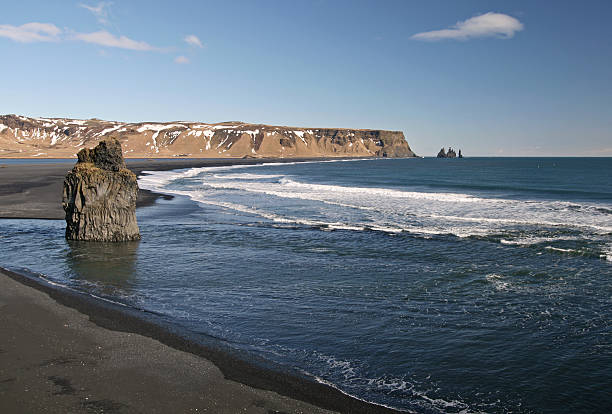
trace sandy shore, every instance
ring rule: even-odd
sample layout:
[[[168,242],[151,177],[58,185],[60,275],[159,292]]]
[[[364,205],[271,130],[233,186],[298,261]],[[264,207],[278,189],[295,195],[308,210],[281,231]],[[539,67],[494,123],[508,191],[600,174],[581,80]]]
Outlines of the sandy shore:
[[[94,298],[88,295],[57,287],[40,280],[13,273],[0,268],[0,404],[0,412],[130,412],[293,413],[322,413],[326,412],[373,413],[394,411],[349,397],[333,388],[291,373],[269,368],[239,356],[191,341],[151,315]],[[0,169],[0,217],[64,219],[63,211],[59,207],[63,178],[73,162],[41,165],[11,165]],[[204,166],[230,165],[237,163],[258,163],[262,160],[157,160],[148,162],[127,161],[129,166],[137,175],[147,170],[164,170]],[[144,193],[139,200],[139,205],[152,204],[160,194]]]
[[[61,204],[64,177],[77,161],[42,164],[32,160],[32,164],[16,164],[4,162],[0,158],[0,218],[63,219],[65,215],[62,209]],[[244,164],[256,164],[266,162],[300,162],[308,159],[187,159],[166,160],[154,159],[145,161],[127,159],[127,166],[139,177],[143,171],[154,170],[158,171],[187,168],[221,166]],[[156,199],[164,196],[140,189],[137,204],[137,208],[153,204]]]
[[[265,413],[289,412],[294,413],[325,413],[329,411],[267,391],[254,388],[226,379],[220,369],[209,361],[196,355],[175,349],[143,335],[102,328],[91,321],[88,316],[72,308],[59,304],[47,294],[27,286],[0,272],[0,409],[2,413],[69,412],[102,412],[185,413],[190,412],[235,413],[242,412]]]

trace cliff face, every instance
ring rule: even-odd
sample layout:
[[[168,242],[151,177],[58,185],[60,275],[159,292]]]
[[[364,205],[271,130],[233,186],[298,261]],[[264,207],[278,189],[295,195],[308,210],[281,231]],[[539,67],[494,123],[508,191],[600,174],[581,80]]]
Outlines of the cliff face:
[[[456,158],[457,156],[456,152],[450,146],[447,153],[444,148],[441,149],[437,155],[437,158]],[[462,158],[461,150],[459,150],[459,157]]]
[[[68,173],[64,182],[63,201],[63,207],[66,213],[66,239],[73,240],[106,241],[116,242],[120,241],[139,240],[140,236],[135,214],[136,202],[138,190],[137,177],[125,167],[120,144],[117,140],[110,139],[101,142],[95,149],[83,149],[78,154],[78,161],[74,168]]]
[[[212,124],[189,122],[155,123],[125,123],[108,121],[38,118],[31,118],[13,115],[0,116],[0,157],[26,157],[57,158],[74,157],[81,148],[92,147],[105,138],[111,136],[118,139],[127,158],[143,158],[189,157],[194,158],[249,157],[415,157],[401,131],[316,128],[300,128],[231,122]]]

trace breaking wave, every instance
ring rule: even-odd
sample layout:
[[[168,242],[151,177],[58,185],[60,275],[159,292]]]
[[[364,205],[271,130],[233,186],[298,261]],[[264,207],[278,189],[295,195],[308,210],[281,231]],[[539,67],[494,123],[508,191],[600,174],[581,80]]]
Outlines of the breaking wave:
[[[269,164],[195,168],[183,171],[153,172],[139,179],[141,187],[155,191],[183,195],[202,204],[219,207],[268,220],[274,223],[299,225],[328,230],[375,231],[391,234],[405,233],[425,237],[449,235],[461,238],[475,237],[484,238],[503,244],[523,247],[548,243],[545,251],[572,253],[574,249],[550,243],[580,240],[592,240],[598,244],[595,255],[610,261],[610,253],[601,249],[612,232],[612,216],[608,204],[583,203],[555,200],[516,199],[458,192],[436,192],[406,188],[388,188],[376,186],[350,186],[331,183],[307,182],[291,174],[289,166],[298,163],[274,163]]]

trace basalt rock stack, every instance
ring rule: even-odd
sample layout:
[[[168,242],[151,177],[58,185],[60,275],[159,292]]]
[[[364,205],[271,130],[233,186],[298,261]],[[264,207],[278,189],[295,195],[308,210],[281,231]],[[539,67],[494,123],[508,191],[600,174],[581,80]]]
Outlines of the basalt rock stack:
[[[457,153],[455,151],[452,147],[449,147],[447,152],[444,148],[441,149],[437,155],[437,158],[455,158],[457,157]],[[462,153],[461,155],[461,150],[459,150],[459,158],[463,158]]]
[[[94,149],[83,149],[77,155],[79,160],[72,170],[68,173],[64,182],[63,201],[63,207],[66,213],[66,238],[70,240],[80,240],[114,242],[139,240],[140,236],[135,213],[136,202],[138,190],[137,177],[125,165],[122,153],[121,145],[115,138],[101,141]]]

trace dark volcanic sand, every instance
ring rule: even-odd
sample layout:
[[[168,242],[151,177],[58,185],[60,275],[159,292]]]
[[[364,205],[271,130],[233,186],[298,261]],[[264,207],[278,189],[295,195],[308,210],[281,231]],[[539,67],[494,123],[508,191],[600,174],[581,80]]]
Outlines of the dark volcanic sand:
[[[224,378],[223,373],[211,362],[198,356],[169,347],[154,339],[137,334],[106,329],[91,322],[87,315],[58,303],[45,293],[19,283],[0,271],[0,389],[0,413],[66,412],[79,413],[105,412],[110,413],[183,413],[190,412],[235,413],[241,412],[258,413],[323,413],[330,412],[306,403],[285,397],[273,392],[256,389]]]
[[[64,177],[73,166],[76,161],[50,164],[36,164],[34,160],[32,164],[3,164],[0,158],[0,218],[58,219],[64,219],[65,215],[61,206]],[[152,170],[168,170],[199,167],[224,166],[242,164],[255,164],[265,162],[290,162],[305,161],[306,159],[262,159],[193,159],[159,160],[153,159],[145,161],[133,160],[126,160],[127,166],[139,177],[143,171]],[[160,197],[168,197],[140,189],[136,207],[141,207],[153,204]]]
[[[323,407],[341,412],[360,413],[396,412],[351,398],[332,388],[291,374],[266,369],[232,355],[194,343],[143,317],[136,312],[77,293],[0,269],[0,412],[126,412],[299,413],[325,413]],[[2,165],[0,161],[0,218],[64,219],[61,197],[64,176],[74,163]],[[147,170],[166,170],[197,167],[260,163],[265,160],[175,160],[127,161],[128,167],[138,175]],[[163,195],[140,190],[138,206],[150,205]],[[299,159],[267,160],[278,162],[295,162]]]

